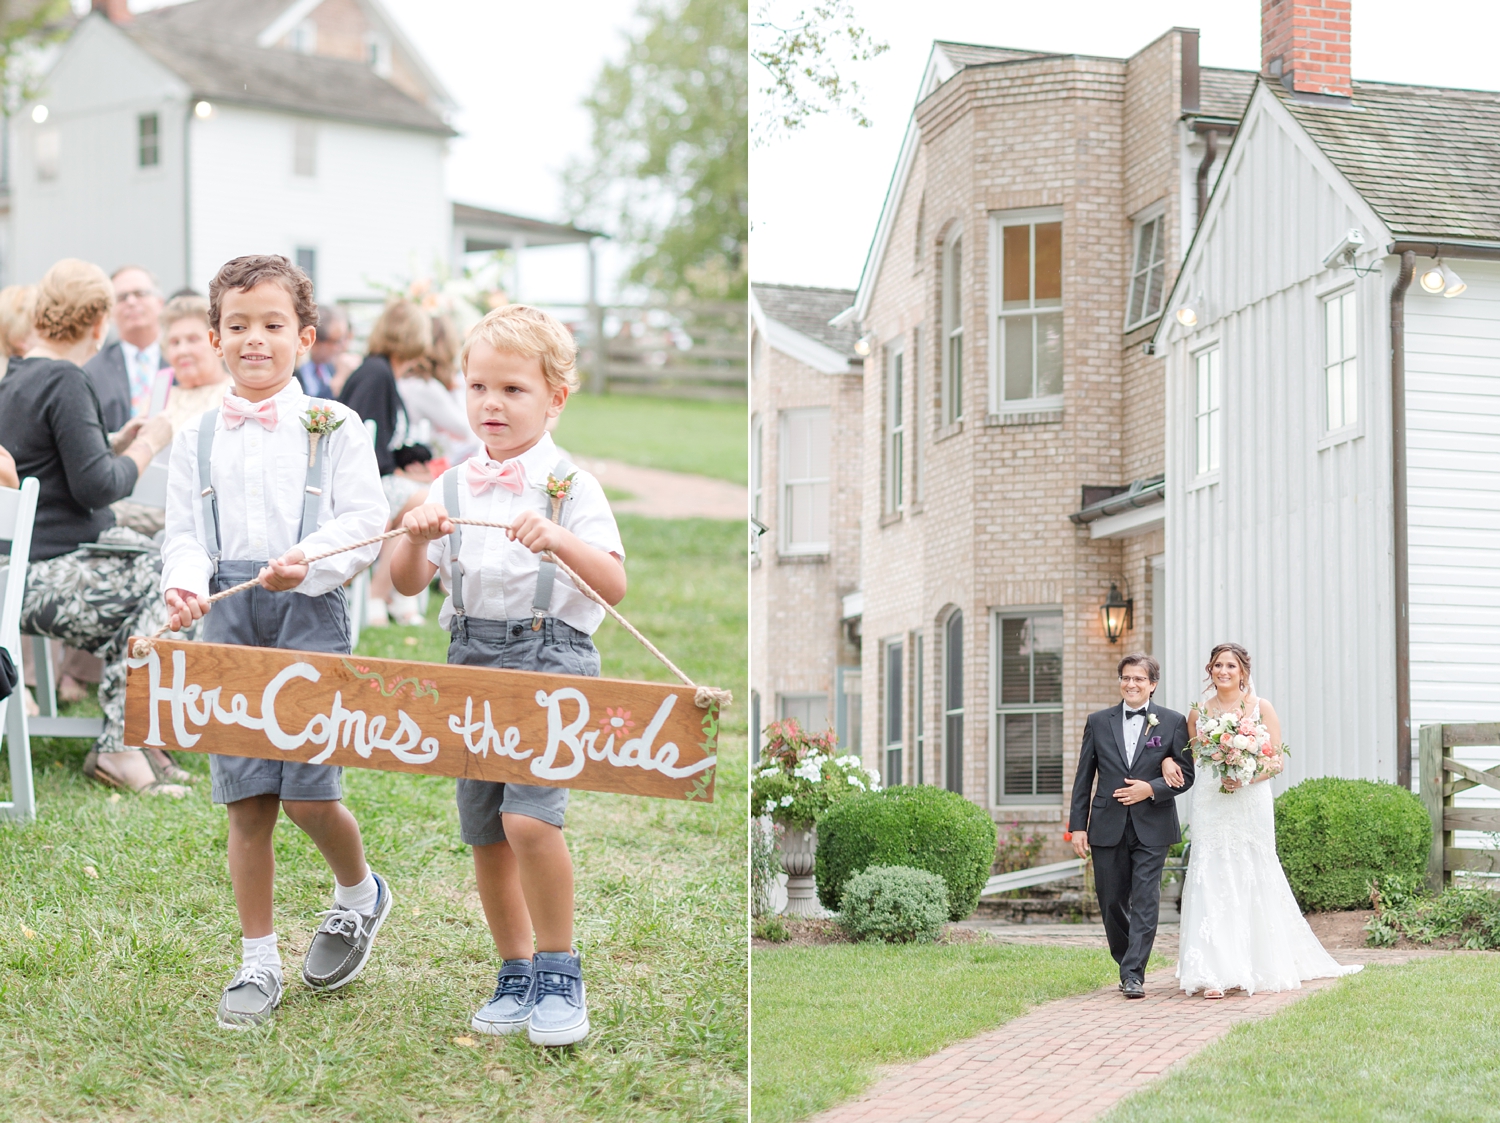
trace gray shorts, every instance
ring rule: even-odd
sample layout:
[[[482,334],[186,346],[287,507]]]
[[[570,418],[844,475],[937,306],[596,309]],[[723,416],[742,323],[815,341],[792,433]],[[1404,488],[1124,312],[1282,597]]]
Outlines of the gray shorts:
[[[456,615],[450,625],[449,664],[486,666],[507,669],[597,677],[600,670],[600,658],[590,636],[555,618],[545,617],[541,631],[532,631],[532,621],[501,621]],[[462,842],[472,846],[491,844],[505,839],[501,814],[519,814],[562,828],[569,795],[568,788],[463,779],[457,780],[457,798]]]
[[[294,591],[274,592],[256,587],[216,603],[203,621],[203,641],[343,654],[351,651],[347,598],[341,588],[313,598]],[[333,801],[341,799],[341,767],[290,761],[209,754],[213,803],[231,803],[260,795],[275,795],[284,800]],[[221,561],[211,586],[214,593],[258,575],[265,562]]]

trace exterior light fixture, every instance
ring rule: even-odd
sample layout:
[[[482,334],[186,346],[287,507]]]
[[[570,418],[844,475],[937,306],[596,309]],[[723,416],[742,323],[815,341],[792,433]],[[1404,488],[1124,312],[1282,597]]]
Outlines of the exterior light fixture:
[[[854,345],[854,352],[861,357],[867,357],[871,352],[871,344],[868,334],[857,339]]]
[[[210,102],[204,100],[196,103],[194,110],[195,116],[200,119],[207,119],[212,116],[214,109]]]
[[[39,125],[45,123],[49,115],[49,109],[43,104],[39,104],[33,107],[31,114],[31,118],[33,122]]]
[[[1185,327],[1191,328],[1197,325],[1198,319],[1196,311],[1191,306],[1185,306],[1178,309],[1175,314],[1177,321]]]
[[[1105,632],[1111,644],[1116,643],[1122,634],[1133,626],[1133,599],[1123,599],[1116,584],[1112,582],[1107,599],[1100,609]]]
[[[1450,298],[1457,296],[1466,291],[1467,285],[1450,267],[1444,265],[1441,267],[1445,280],[1443,291],[1444,296]]]
[[[1443,292],[1446,286],[1446,279],[1444,275],[1444,268],[1440,262],[1434,261],[1432,265],[1423,271],[1420,277],[1419,282],[1423,290],[1434,295]]]

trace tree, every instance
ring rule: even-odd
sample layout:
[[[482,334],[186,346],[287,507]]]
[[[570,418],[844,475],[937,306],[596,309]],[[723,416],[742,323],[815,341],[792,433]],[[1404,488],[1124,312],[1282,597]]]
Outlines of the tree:
[[[858,82],[841,76],[839,67],[869,61],[890,49],[888,44],[874,40],[857,22],[851,0],[821,0],[785,22],[776,20],[774,0],[762,0],[757,12],[751,56],[766,72],[770,83],[760,89],[764,100],[756,143],[765,143],[782,131],[788,133],[802,129],[810,117],[842,108],[860,128],[872,124],[864,112]],[[847,56],[837,63],[835,55]]]
[[[585,104],[593,119],[590,160],[571,165],[564,180],[574,220],[598,222],[631,249],[634,259],[626,279],[670,299],[744,299],[748,292],[745,257],[748,228],[748,0],[644,0],[621,60],[606,64]]]
[[[69,0],[0,0],[0,113],[10,117],[21,104],[35,96],[38,77],[36,59],[38,49],[65,37],[71,29],[73,21]]]

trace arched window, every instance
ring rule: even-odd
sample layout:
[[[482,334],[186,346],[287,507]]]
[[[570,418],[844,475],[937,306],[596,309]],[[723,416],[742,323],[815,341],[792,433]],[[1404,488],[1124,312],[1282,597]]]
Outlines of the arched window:
[[[943,709],[944,780],[946,789],[962,794],[963,789],[963,744],[964,722],[963,647],[963,616],[961,611],[954,611],[944,625],[943,664]]]

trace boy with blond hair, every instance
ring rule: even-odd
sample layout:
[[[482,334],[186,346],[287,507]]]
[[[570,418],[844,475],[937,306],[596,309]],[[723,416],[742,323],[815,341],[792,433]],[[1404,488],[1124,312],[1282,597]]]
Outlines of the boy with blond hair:
[[[309,565],[306,557],[372,537],[383,531],[388,515],[373,449],[357,414],[338,403],[308,399],[294,375],[298,359],[312,344],[317,315],[308,276],[282,256],[260,255],[236,258],[222,267],[209,287],[209,339],[235,383],[220,405],[181,427],[170,463],[162,583],[174,631],[205,615],[210,593],[259,577],[259,586],[219,602],[204,622],[204,641],[340,653],[351,651],[345,583],[374,560],[375,545],[341,553]],[[342,803],[340,767],[211,754],[212,799],[228,806],[228,861],[242,932],[242,965],[223,992],[217,1011],[221,1028],[246,1029],[269,1022],[283,995],[281,962],[273,929],[274,830],[280,810],[312,838],[335,875],[334,900],[312,938],[303,967],[303,981],[315,990],[337,990],[361,974],[392,899],[388,885],[366,865],[359,825]]]
[[[450,594],[439,620],[451,633],[448,663],[597,677],[601,665],[591,637],[606,614],[541,555],[552,553],[612,605],[625,595],[624,551],[612,512],[598,480],[563,460],[548,431],[577,385],[574,340],[562,324],[541,310],[513,304],[493,311],[471,330],[460,352],[468,420],[485,451],[444,473],[429,492],[436,499],[407,513],[390,569],[396,590],[410,596],[420,592],[440,569],[448,575]],[[502,963],[493,995],[471,1018],[473,1030],[496,1035],[526,1031],[534,1044],[565,1045],[583,1040],[590,1031],[580,957],[573,945],[574,890],[572,862],[562,830],[569,792],[565,788],[459,779],[457,793],[462,840],[473,848],[479,895]],[[448,515],[509,525],[506,531],[457,526]]]

